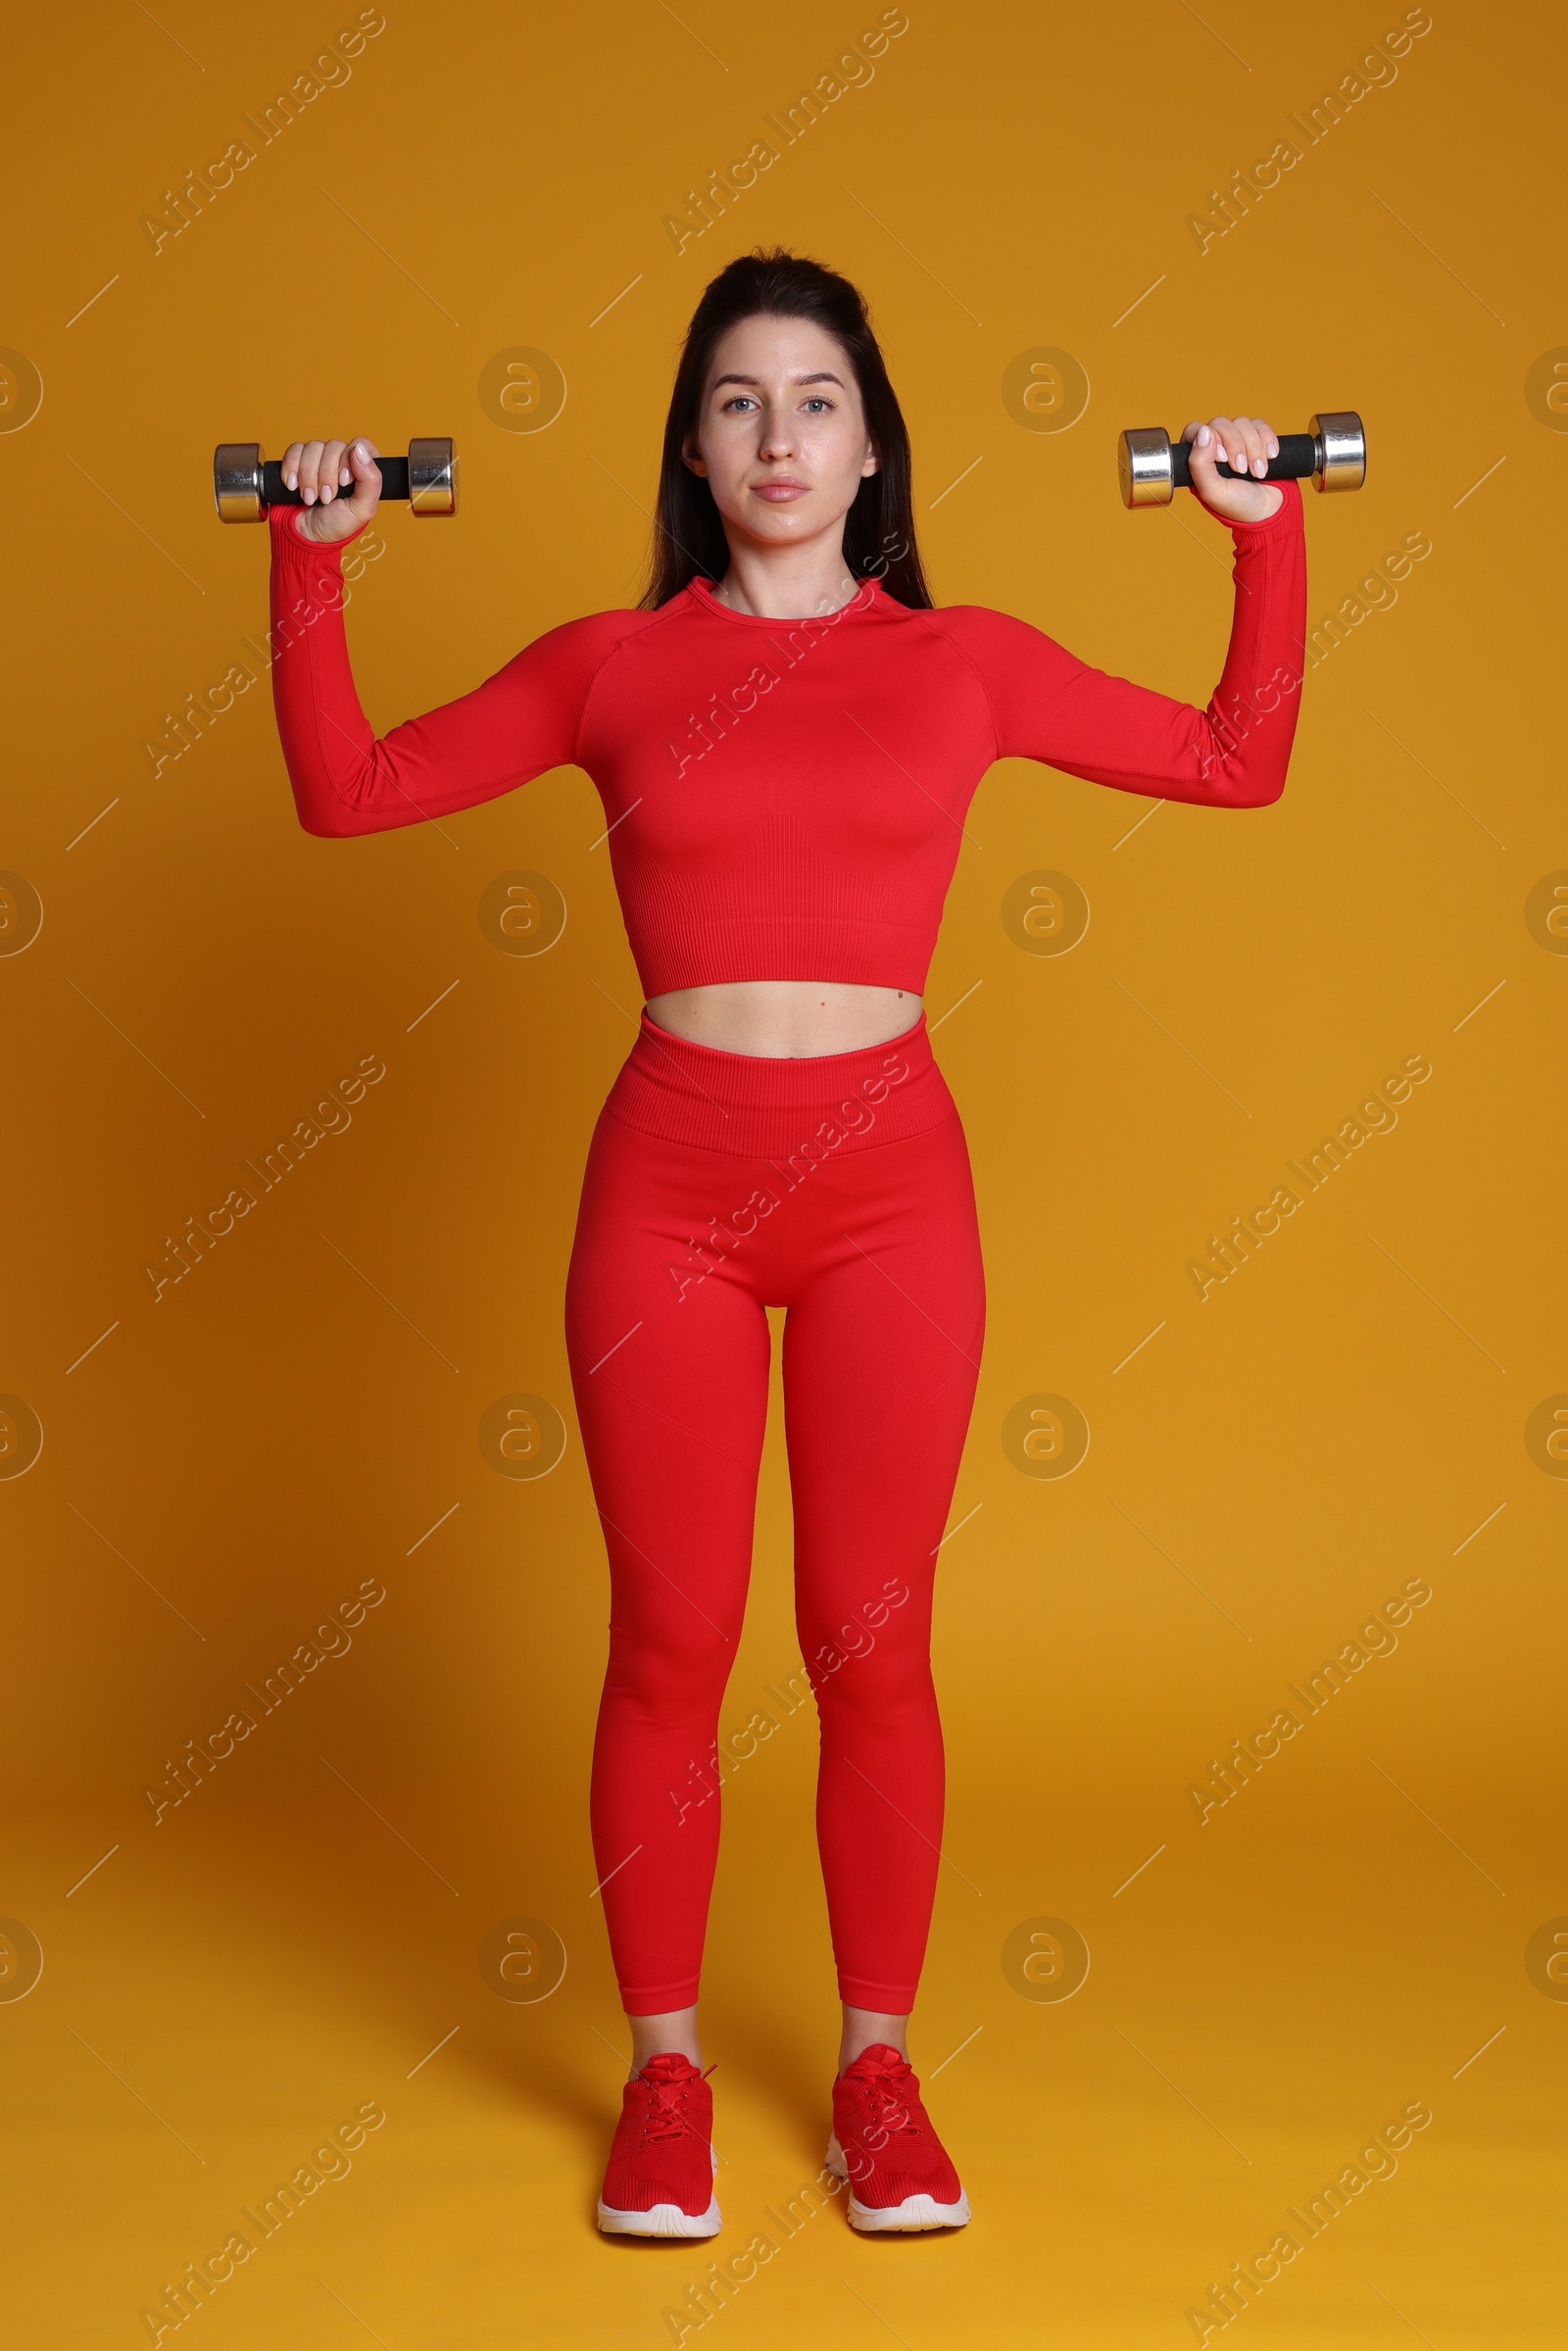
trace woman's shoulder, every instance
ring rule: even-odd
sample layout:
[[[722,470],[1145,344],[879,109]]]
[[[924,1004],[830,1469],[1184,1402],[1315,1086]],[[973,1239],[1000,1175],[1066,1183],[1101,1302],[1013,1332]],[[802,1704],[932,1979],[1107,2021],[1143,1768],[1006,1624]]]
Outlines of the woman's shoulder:
[[[924,620],[971,656],[1019,648],[1044,634],[1034,624],[1001,609],[971,604],[955,604],[932,607],[920,613]]]
[[[664,612],[640,608],[610,608],[569,618],[543,629],[526,642],[524,653],[532,661],[558,663],[562,668],[591,672],[608,661],[623,643],[660,621]]]
[[[569,646],[586,650],[597,647],[608,648],[664,617],[664,611],[640,608],[607,608],[565,619],[540,632],[535,642],[560,642],[564,648]]]

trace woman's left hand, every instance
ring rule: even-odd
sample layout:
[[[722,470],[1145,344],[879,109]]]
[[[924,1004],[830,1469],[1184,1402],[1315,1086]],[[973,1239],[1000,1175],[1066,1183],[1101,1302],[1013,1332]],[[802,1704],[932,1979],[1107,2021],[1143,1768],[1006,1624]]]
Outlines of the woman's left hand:
[[[1207,509],[1229,521],[1259,522],[1277,511],[1285,494],[1279,487],[1260,478],[1246,481],[1218,476],[1215,466],[1221,463],[1261,478],[1269,459],[1278,455],[1279,439],[1265,419],[1217,416],[1204,424],[1189,421],[1181,437],[1190,444],[1189,469],[1192,486]]]

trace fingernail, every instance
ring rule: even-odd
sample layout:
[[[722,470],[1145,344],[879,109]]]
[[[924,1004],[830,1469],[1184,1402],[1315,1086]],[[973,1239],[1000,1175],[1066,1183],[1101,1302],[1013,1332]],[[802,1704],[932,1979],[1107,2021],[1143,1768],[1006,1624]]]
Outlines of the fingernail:
[[[365,443],[361,441],[356,444],[356,451],[359,457],[363,460],[367,460],[368,454]]]
[[[1205,424],[1200,426],[1197,438],[1200,446],[1206,446],[1211,436],[1209,427]]]
[[[1260,476],[1265,475],[1267,470],[1267,461],[1260,458],[1253,461],[1253,472]]]
[[[316,495],[315,491],[308,488],[303,492],[303,503],[308,506],[315,502]]]
[[[297,488],[297,475],[291,471],[285,477],[285,486],[291,489]]]
[[[340,469],[340,485],[346,486],[350,484],[353,478],[350,468],[346,465]]]
[[[334,495],[333,485],[329,482],[321,486],[319,494],[321,502],[330,502]]]

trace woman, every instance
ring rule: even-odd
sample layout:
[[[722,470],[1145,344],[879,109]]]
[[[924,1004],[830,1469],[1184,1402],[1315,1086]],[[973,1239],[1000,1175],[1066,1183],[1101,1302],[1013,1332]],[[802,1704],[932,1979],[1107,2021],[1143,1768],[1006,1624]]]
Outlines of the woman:
[[[928,1043],[921,994],[967,803],[994,759],[1020,755],[1128,792],[1236,808],[1279,798],[1294,731],[1306,603],[1299,489],[1215,473],[1220,461],[1260,477],[1279,443],[1263,419],[1221,416],[1186,428],[1195,492],[1235,533],[1237,604],[1222,680],[1205,712],[1085,665],[1027,622],[978,607],[932,608],[914,543],[908,438],[859,294],[815,262],[762,250],[729,264],[703,294],[683,348],[666,426],[651,586],[640,607],[572,619],[537,638],[473,692],[375,738],[356,699],[341,620],[341,549],[373,514],[381,481],[369,442],[293,442],[282,465],[304,507],[271,509],[274,706],[302,824],[340,837],[450,814],[572,761],[595,780],[646,1008],[592,1137],[565,1297],[572,1384],[612,1573],[611,1645],[594,1750],[589,1811],[608,1932],[632,2039],[632,2065],[597,2215],[609,2232],[707,2237],[720,2227],[695,1999],[718,1834],[716,1720],[744,1616],[769,1361],[766,1306],[787,1307],[782,1365],[795,1523],[797,1626],[821,1723],[816,1827],[844,2018],[828,2154],[858,2229],[904,2230],[963,2224],[969,2207],[908,2068],[906,2031],[926,1943],[943,1818],[944,1753],[928,1655],[933,1573],[970,1413],[984,1326],[983,1279],[965,1137]]]

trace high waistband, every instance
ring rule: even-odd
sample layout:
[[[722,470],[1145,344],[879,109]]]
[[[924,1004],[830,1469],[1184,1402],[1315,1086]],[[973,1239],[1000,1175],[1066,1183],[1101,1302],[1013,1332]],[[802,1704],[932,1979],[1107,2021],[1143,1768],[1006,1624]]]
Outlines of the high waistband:
[[[743,1156],[787,1156],[799,1149],[892,1142],[928,1130],[956,1112],[953,1100],[931,1049],[923,1010],[914,1026],[887,1043],[827,1055],[785,1057],[736,1053],[682,1039],[654,1022],[644,1009],[635,1043],[608,1097],[605,1108],[625,1123],[665,1140]]]

